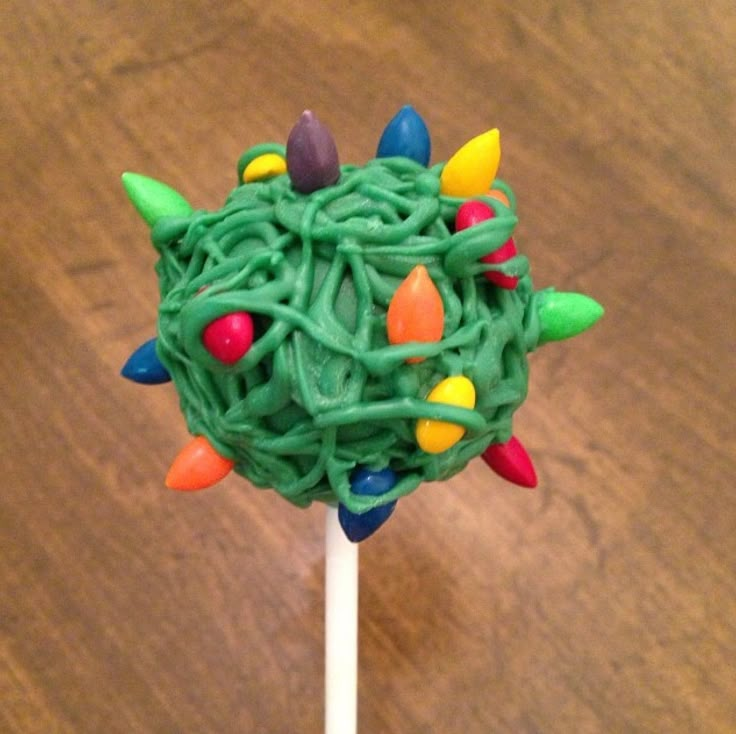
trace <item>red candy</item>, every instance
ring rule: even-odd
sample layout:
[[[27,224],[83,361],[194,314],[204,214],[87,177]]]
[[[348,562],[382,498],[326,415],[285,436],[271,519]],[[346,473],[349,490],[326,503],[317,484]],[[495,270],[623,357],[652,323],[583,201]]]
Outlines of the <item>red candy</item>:
[[[537,486],[537,476],[531,460],[526,450],[520,441],[513,436],[508,442],[489,445],[482,455],[483,459],[492,470],[505,479],[522,487],[533,488]]]
[[[236,364],[252,345],[254,331],[252,318],[248,312],[234,312],[223,316],[211,322],[202,332],[202,341],[206,349],[218,360],[229,365]]]
[[[513,238],[509,238],[509,240],[501,247],[495,251],[481,257],[481,261],[490,264],[497,264],[502,263],[510,259],[516,255],[517,251]],[[511,290],[515,289],[518,283],[518,277],[514,276],[509,276],[497,271],[487,271],[483,273],[489,281],[502,288]]]
[[[495,217],[495,211],[488,205],[481,201],[469,200],[459,207],[456,215],[455,224],[456,231],[460,231]],[[495,251],[481,257],[481,261],[490,264],[500,264],[516,256],[517,250],[512,237],[505,244]],[[483,273],[486,279],[499,287],[511,290],[515,289],[518,283],[518,276],[509,276],[497,271],[487,271]]]
[[[470,200],[462,204],[458,209],[455,221],[455,227],[456,231],[460,231],[495,217],[495,212],[490,206],[480,201]]]

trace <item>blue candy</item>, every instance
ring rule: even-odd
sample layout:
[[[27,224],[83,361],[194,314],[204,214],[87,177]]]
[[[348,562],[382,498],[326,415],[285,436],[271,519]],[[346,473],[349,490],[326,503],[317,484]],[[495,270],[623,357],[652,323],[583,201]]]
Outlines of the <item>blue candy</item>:
[[[425,123],[419,114],[410,105],[406,105],[390,120],[383,132],[378,147],[376,157],[380,158],[398,156],[407,157],[425,166],[429,163],[431,152],[431,142],[429,132]]]
[[[353,513],[341,503],[338,508],[338,520],[349,541],[357,543],[369,537],[388,520],[395,508],[397,502],[394,501],[372,509],[362,514]],[[361,467],[354,472],[351,478],[351,488],[353,493],[362,496],[376,496],[384,494],[392,489],[398,481],[397,475],[390,468],[374,471]]]
[[[171,381],[170,375],[159,359],[156,352],[156,338],[152,338],[139,346],[127,360],[121,371],[122,376],[137,383],[150,385],[161,384]]]

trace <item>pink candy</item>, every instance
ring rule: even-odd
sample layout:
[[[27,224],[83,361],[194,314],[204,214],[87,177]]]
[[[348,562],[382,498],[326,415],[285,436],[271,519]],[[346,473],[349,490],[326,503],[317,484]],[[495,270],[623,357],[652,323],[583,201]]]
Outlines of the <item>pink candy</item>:
[[[202,341],[206,349],[218,360],[229,365],[235,364],[245,355],[252,345],[254,332],[253,322],[249,312],[234,312],[218,318],[211,322],[202,332]]]
[[[457,232],[495,217],[495,212],[491,207],[483,202],[475,200],[469,200],[460,206],[456,214],[455,227]],[[512,258],[518,253],[512,237],[507,242],[496,250],[481,257],[482,262],[493,264],[500,264]],[[502,288],[511,290],[515,289],[518,283],[518,276],[509,276],[497,271],[487,271],[483,274],[489,281]]]

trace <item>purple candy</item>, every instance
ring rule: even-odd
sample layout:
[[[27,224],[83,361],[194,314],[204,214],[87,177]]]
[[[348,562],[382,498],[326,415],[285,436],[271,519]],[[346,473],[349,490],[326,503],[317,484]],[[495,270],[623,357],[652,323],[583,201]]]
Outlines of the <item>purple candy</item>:
[[[286,153],[287,168],[294,190],[307,194],[335,183],[340,177],[339,159],[335,142],[329,130],[316,117],[310,110],[305,110],[291,131],[287,140]]]

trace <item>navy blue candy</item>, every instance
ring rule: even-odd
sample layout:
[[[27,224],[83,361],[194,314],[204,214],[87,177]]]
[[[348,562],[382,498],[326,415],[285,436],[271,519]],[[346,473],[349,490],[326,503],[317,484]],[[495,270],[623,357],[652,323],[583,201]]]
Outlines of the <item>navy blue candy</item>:
[[[429,132],[423,118],[410,106],[405,104],[391,120],[383,131],[376,154],[378,158],[401,156],[409,158],[425,166],[429,163],[431,152],[431,142]]]
[[[151,385],[166,383],[171,380],[169,373],[159,359],[156,352],[156,338],[151,338],[136,349],[126,362],[121,371],[122,376],[137,383]]]
[[[358,467],[353,473],[351,477],[351,488],[353,493],[362,496],[378,496],[384,494],[392,489],[398,481],[396,473],[388,467],[381,470],[375,471],[362,467]]]
[[[361,514],[354,513],[349,510],[341,503],[338,508],[338,517],[340,524],[348,539],[352,542],[360,542],[371,536],[380,527],[386,522],[395,509],[396,500]],[[354,472],[351,478],[351,488],[353,493],[364,496],[376,496],[384,494],[392,489],[398,481],[397,475],[390,468],[374,471],[361,467]]]

